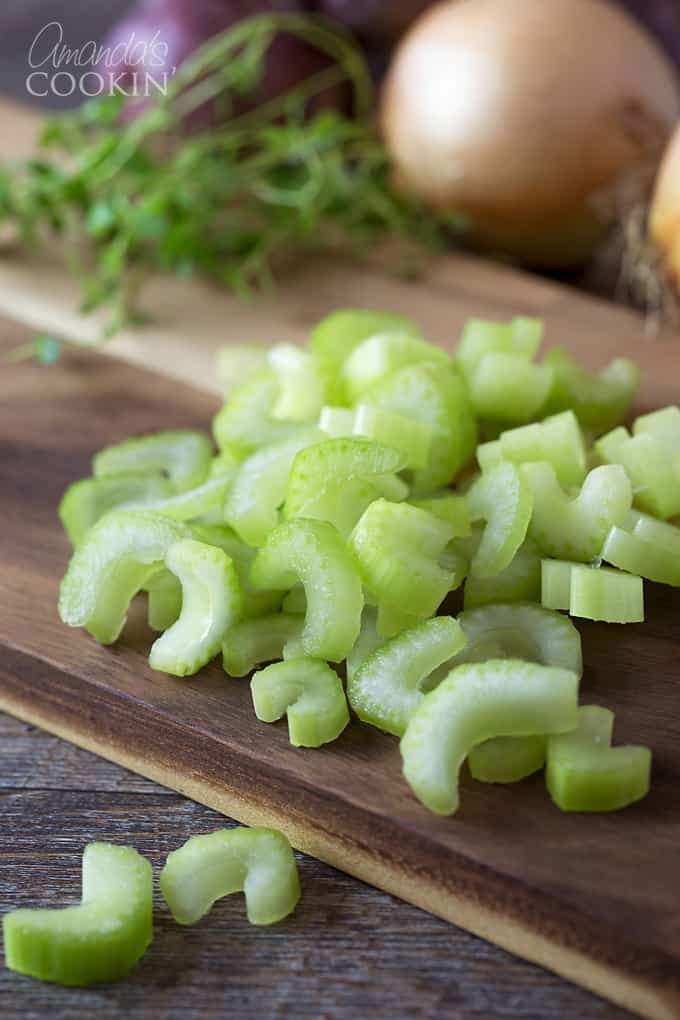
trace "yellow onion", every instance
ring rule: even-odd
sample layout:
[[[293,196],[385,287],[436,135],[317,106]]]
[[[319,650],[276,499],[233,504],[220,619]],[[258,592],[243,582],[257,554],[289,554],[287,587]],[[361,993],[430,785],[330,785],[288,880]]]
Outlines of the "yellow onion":
[[[532,265],[565,266],[579,263],[592,251],[615,208],[614,196],[627,175],[658,157],[680,111],[680,95],[674,70],[652,38],[625,13],[599,0],[454,0],[432,7],[415,23],[396,51],[381,96],[381,125],[394,168],[396,186],[438,208],[461,214],[470,225],[471,235],[482,247],[501,250]]]
[[[680,288],[680,124],[672,136],[664,155],[655,184],[649,215],[649,225],[652,238],[661,252],[666,268]]]

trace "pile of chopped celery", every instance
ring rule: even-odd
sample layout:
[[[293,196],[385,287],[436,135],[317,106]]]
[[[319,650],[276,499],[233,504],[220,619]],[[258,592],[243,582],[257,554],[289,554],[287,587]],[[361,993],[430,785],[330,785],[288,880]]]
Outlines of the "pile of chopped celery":
[[[150,649],[150,666],[178,676],[193,675],[221,651],[226,674],[250,678],[254,713],[264,724],[286,718],[291,744],[313,749],[338,738],[354,713],[359,720],[400,737],[404,774],[416,796],[432,811],[451,815],[458,806],[458,773],[464,760],[476,781],[510,784],[544,768],[547,790],[557,807],[571,811],[614,810],[640,799],[649,790],[650,750],[611,744],[613,714],[601,706],[580,704],[581,639],[569,616],[622,624],[644,620],[643,579],[680,587],[680,529],[671,520],[680,514],[680,408],[668,407],[621,426],[638,390],[639,372],[632,362],[618,358],[596,375],[585,372],[565,350],[554,349],[537,361],[544,326],[537,319],[517,318],[508,323],[468,321],[453,357],[425,340],[415,323],[389,312],[338,310],[315,326],[307,349],[285,344],[267,348],[229,346],[220,353],[219,368],[227,396],[212,425],[218,453],[203,433],[176,430],[128,440],[97,454],[92,477],[72,484],[61,501],[60,516],[75,549],[61,588],[59,611],[65,624],[84,627],[101,643],[114,642],[122,630],[131,598],[147,592],[149,626],[161,633]]]

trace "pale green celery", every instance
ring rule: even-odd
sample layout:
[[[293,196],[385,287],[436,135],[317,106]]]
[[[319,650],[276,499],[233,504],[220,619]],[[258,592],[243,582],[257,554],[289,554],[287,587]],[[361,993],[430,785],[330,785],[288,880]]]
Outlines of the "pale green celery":
[[[155,511],[175,520],[184,521],[191,521],[208,514],[212,511],[219,511],[219,516],[223,521],[224,517],[222,510],[226,496],[232,484],[233,474],[225,474],[210,479],[196,487],[166,498],[162,498],[148,505],[148,509]],[[125,509],[144,509],[144,502],[140,505],[130,500]]]
[[[571,499],[560,486],[553,467],[546,462],[522,464],[519,469],[533,492],[533,510],[529,527],[529,535],[547,556],[560,559],[590,562],[599,556],[605,539],[611,528],[624,522],[632,505],[632,489],[626,473],[619,465],[600,466],[589,472],[578,495]]]
[[[402,736],[413,713],[424,697],[422,686],[428,676],[457,654],[466,642],[465,635],[457,621],[451,617],[440,616],[418,624],[411,629],[403,632],[372,652],[348,681],[347,694],[350,705],[362,721],[367,722],[389,733]]]
[[[296,436],[301,428],[307,428],[294,422],[285,422],[272,418],[271,413],[279,395],[279,384],[273,372],[269,368],[235,390],[213,420],[213,431],[217,445],[222,450],[227,450],[242,458],[267,444],[281,442]]]
[[[124,625],[129,604],[133,597],[161,569],[168,550],[174,543],[190,536],[187,526],[152,511],[111,511],[88,532],[74,552],[61,585],[59,600],[59,614],[63,622],[70,626],[84,627],[103,645],[116,641]]]
[[[503,462],[506,458],[504,456],[500,441],[499,439],[484,442],[477,446],[476,455],[477,460],[480,471],[487,472],[492,468]]]
[[[403,416],[429,428],[432,435],[427,466],[414,471],[412,480],[414,493],[426,495],[439,488],[447,485],[474,456],[477,439],[477,424],[472,411],[464,382],[452,371],[444,371],[430,363],[420,363],[399,370],[365,394],[363,400],[379,409]]]
[[[91,843],[85,847],[82,862],[82,899],[80,904],[61,909],[20,909],[5,914],[3,921],[5,961],[8,969],[42,980],[68,986],[83,986],[115,980],[125,975],[144,954],[152,939],[152,867],[134,848],[103,843]]]
[[[441,567],[439,561],[451,539],[453,530],[450,525],[426,511],[403,503],[397,505],[381,499],[373,502],[367,509],[357,524],[350,538],[350,546],[356,558],[363,582],[380,604],[424,619],[434,614],[447,593],[454,587],[456,580],[454,573]]]
[[[583,369],[566,349],[557,347],[547,353],[543,363],[553,370],[553,383],[542,411],[544,415],[571,409],[584,427],[595,432],[604,432],[610,430],[622,420],[635,399],[639,388],[640,372],[636,364],[628,359],[617,358],[598,374],[592,374]]]
[[[342,380],[342,365],[356,347],[371,336],[388,332],[407,333],[419,338],[421,334],[416,322],[395,313],[360,309],[343,309],[334,312],[322,319],[313,329],[310,339],[310,348],[319,359],[329,384],[329,400],[340,405],[349,403]]]
[[[542,735],[517,737],[498,737],[482,742],[471,749],[468,758],[468,765],[472,778],[478,781],[490,783],[512,783],[520,781],[544,767],[546,752],[546,737]]]
[[[359,634],[363,604],[362,584],[356,564],[337,530],[326,521],[298,519],[280,525],[271,532],[255,557],[250,574],[251,581],[255,588],[289,590],[298,582],[303,582],[306,599],[306,611],[302,639],[304,650],[308,656],[337,662],[343,660],[351,649]]]
[[[402,469],[406,462],[405,456],[393,448],[370,440],[353,437],[326,440],[302,449],[294,459],[288,478],[284,511],[285,519],[304,518],[325,520],[334,525],[343,536],[347,536],[363,512],[380,494],[379,482],[383,485],[385,476]]]
[[[515,349],[515,353],[522,351],[529,357],[536,357],[544,336],[545,326],[544,320],[533,317],[521,316],[516,316],[511,320],[512,336]]]
[[[209,438],[203,433],[190,430],[175,430],[159,432],[136,438],[129,439],[101,450],[93,457],[93,473],[97,478],[124,473],[161,473],[167,476],[177,493],[200,485],[208,476],[213,452]]]
[[[180,615],[176,622],[155,641],[150,651],[149,664],[153,669],[179,676],[193,675],[216,656],[228,630],[240,617],[242,610],[242,596],[237,574],[232,561],[222,549],[191,539],[185,539],[171,546],[165,557],[165,567],[178,577],[182,587],[182,603]]]
[[[68,486],[61,500],[58,511],[63,526],[73,546],[77,546],[91,527],[108,512],[131,502],[143,505],[164,499],[173,494],[174,489],[169,480],[160,474],[145,474],[127,473],[98,478],[88,478],[77,481]]]
[[[406,458],[405,467],[411,469],[423,468],[427,465],[432,437],[432,431],[430,427],[398,414],[389,412],[365,403],[360,403],[355,408],[354,434],[383,443],[400,451]]]
[[[470,536],[471,532],[470,507],[466,495],[455,494],[448,490],[442,490],[427,497],[412,499],[408,501],[414,506],[426,510],[447,523],[454,529],[454,538]]]
[[[306,658],[306,656],[302,640],[302,619],[299,623],[298,633],[291,636],[284,645],[282,651],[282,660]]]
[[[480,543],[470,563],[470,572],[474,577],[486,578],[495,576],[509,566],[526,536],[532,512],[532,493],[529,485],[515,466],[509,462],[503,462],[478,478],[472,485],[467,494],[472,521],[484,520],[486,524]]]
[[[518,549],[508,566],[494,577],[480,577],[468,576],[463,588],[464,610],[472,609],[492,603],[539,602],[541,597],[541,557],[537,545],[528,537]]]
[[[256,716],[260,721],[272,723],[287,715],[290,744],[295,746],[317,747],[334,740],[342,733],[349,721],[349,714],[342,682],[339,677],[325,662],[310,658],[296,658],[281,662],[277,662],[254,674],[251,683],[251,692]]]
[[[221,452],[213,457],[210,464],[209,478],[217,478],[225,476],[233,476],[241,462],[236,453],[224,448]]]
[[[345,361],[342,370],[342,378],[346,393],[351,403],[360,400],[363,394],[395,372],[409,365],[425,362],[433,363],[441,371],[447,372],[453,368],[450,356],[441,349],[407,332],[388,331],[369,337],[356,347]]]
[[[602,548],[602,559],[620,569],[658,583],[680,587],[680,529],[669,524],[644,515],[650,523],[641,530],[637,528],[632,532],[616,527],[611,529]]]
[[[539,320],[520,317],[509,323],[504,323],[475,319],[468,319],[463,328],[454,360],[466,378],[470,377],[487,354],[497,352],[521,356],[528,362],[535,357],[541,342],[543,333],[543,323]]]
[[[614,569],[575,565],[571,569],[569,613],[573,616],[614,623],[625,623],[642,622],[644,618],[644,595],[642,578]]]
[[[179,580],[168,568],[164,568],[151,577],[145,586],[148,593],[148,624],[151,629],[162,632],[166,630],[174,624],[179,617],[182,605],[182,588]]]
[[[300,898],[300,884],[294,854],[286,837],[277,830],[260,827],[234,827],[192,837],[177,850],[169,854],[160,876],[160,889],[176,922],[182,925],[193,925],[209,912],[217,900],[236,892],[244,892],[248,919],[253,925],[268,925],[280,921],[294,910]]]
[[[268,362],[278,382],[278,396],[271,410],[272,419],[304,423],[316,422],[325,400],[326,388],[320,364],[314,354],[293,344],[277,344],[268,351]]]
[[[461,613],[458,619],[468,641],[451,665],[467,662],[482,662],[490,658],[520,659],[570,670],[580,678],[583,670],[580,634],[569,618],[538,605],[517,603],[488,605]]]
[[[628,745],[610,747],[615,714],[601,706],[589,705],[579,708],[577,728],[570,732],[549,738],[547,744],[546,785],[553,801],[562,811],[594,812],[618,810],[643,798],[649,791],[651,764],[651,752],[647,747]]]
[[[412,716],[400,744],[404,774],[418,799],[433,812],[443,815],[455,814],[459,804],[458,781],[460,767],[472,748],[486,740],[498,737],[522,737],[565,732],[576,727],[578,718],[578,676],[572,671],[518,660],[504,659],[459,666],[434,690],[426,695]]]
[[[222,644],[223,666],[226,673],[233,677],[242,677],[251,672],[256,666],[282,659],[285,643],[301,634],[303,619],[300,615],[281,612],[239,622],[230,627],[225,636]]]
[[[290,470],[297,453],[306,446],[319,441],[321,437],[320,430],[311,428],[300,432],[297,437],[278,443],[267,445],[249,456],[240,466],[226,499],[224,510],[225,519],[243,541],[252,546],[260,546],[268,534],[280,521],[279,509],[284,502]]]
[[[305,591],[303,586],[300,584],[293,587],[284,597],[281,606],[283,612],[291,614],[299,614],[304,615],[306,611],[307,605]]]
[[[250,570],[257,551],[245,543],[228,527],[224,525],[192,524],[191,529],[193,537],[202,542],[223,549],[232,560],[238,577],[242,592],[242,615],[245,620],[271,613],[280,608],[283,594],[279,591],[258,591],[250,584]]]
[[[390,473],[372,476],[371,483],[378,491],[378,495],[394,502],[400,502],[407,499],[410,493],[410,487],[398,474]]]
[[[220,349],[217,353],[216,360],[218,377],[224,388],[225,397],[242,385],[247,383],[264,370],[268,364],[267,360],[268,348],[264,346],[252,344],[231,344]]]
[[[673,419],[660,418],[655,420],[653,414],[640,419],[643,423],[641,428],[635,422],[634,429],[636,434],[631,437],[623,427],[615,429],[596,442],[595,449],[600,459],[608,463],[621,464],[631,480],[635,505],[647,512],[663,519],[671,518],[680,512],[680,438],[675,441],[671,427]],[[661,436],[662,431],[660,424],[665,422],[669,427],[670,445]],[[651,427],[647,426],[651,418]]]
[[[378,604],[376,626],[377,632],[381,639],[386,640],[394,637],[416,626],[422,622],[422,618],[398,607],[383,602]]]
[[[545,365],[539,365],[518,354],[493,352],[486,354],[468,377],[469,392],[473,409],[478,416],[497,421],[526,422],[535,416],[544,404],[552,383],[552,370]]]
[[[329,405],[325,405],[320,411],[318,426],[320,430],[331,438],[349,437],[353,434],[355,414],[353,409],[342,407],[337,407]]]
[[[587,458],[583,434],[577,419],[572,411],[566,411],[541,421],[502,432],[498,440],[483,444],[476,451],[481,470],[486,471],[502,460],[510,461],[516,465],[536,461],[545,461],[553,465],[558,480],[562,486],[567,487],[583,484],[587,471]]]
[[[573,562],[553,559],[542,559],[541,564],[541,603],[547,609],[569,611],[571,593],[571,578],[572,568],[579,565]]]
[[[633,431],[634,435],[649,434],[666,449],[669,456],[677,458],[680,456],[680,406],[670,405],[660,410],[638,417],[633,424]]]
[[[384,644],[384,640],[377,632],[377,612],[373,607],[365,606],[362,616],[361,629],[358,638],[347,656],[346,663],[346,673],[348,685],[350,684],[354,676],[359,668],[372,652]]]

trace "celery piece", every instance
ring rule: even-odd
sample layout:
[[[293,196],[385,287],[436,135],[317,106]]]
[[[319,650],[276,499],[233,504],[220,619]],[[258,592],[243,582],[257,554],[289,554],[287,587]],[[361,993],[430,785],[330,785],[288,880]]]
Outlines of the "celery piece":
[[[658,583],[680,587],[680,529],[649,517],[650,527],[643,533],[650,538],[643,537],[640,531],[636,529],[633,533],[617,527],[611,529],[602,548],[602,559],[620,569]]]
[[[632,483],[635,505],[647,512],[663,519],[671,518],[680,512],[680,440],[669,445],[659,436],[660,430],[651,415],[637,421],[643,421],[643,427],[639,428],[636,421],[634,428],[636,433],[632,438],[624,428],[617,428],[596,442],[595,449],[600,459],[608,463],[620,464],[624,467]],[[647,421],[652,418],[652,428],[647,427]]]
[[[370,404],[360,403],[355,407],[354,434],[383,443],[400,451],[406,459],[405,467],[412,469],[423,468],[427,465],[432,437],[431,428],[412,419],[377,408]]]
[[[579,565],[573,562],[553,559],[542,559],[541,564],[541,603],[546,608],[554,610],[569,610],[571,594],[571,580],[572,568]]]
[[[228,527],[224,525],[195,524],[191,525],[192,536],[197,540],[224,550],[233,561],[242,591],[242,618],[249,619],[273,612],[281,606],[282,593],[278,591],[257,590],[250,584],[250,570],[257,551],[245,543]]]
[[[471,534],[471,525],[469,504],[466,496],[453,493],[449,490],[443,490],[426,497],[416,498],[409,500],[412,505],[429,512],[449,524],[454,530],[454,537],[465,537]]]
[[[381,639],[386,640],[394,637],[422,622],[422,618],[398,607],[383,602],[378,604],[376,626],[377,632]]]
[[[405,467],[406,457],[393,448],[370,440],[353,437],[327,440],[304,448],[295,457],[289,474],[283,515],[289,520],[301,517],[330,521],[344,537],[348,535],[367,506],[381,494],[376,480]]]
[[[426,695],[412,716],[400,744],[404,774],[418,799],[433,812],[443,815],[454,814],[459,806],[458,779],[460,767],[472,748],[484,741],[501,736],[535,736],[569,731],[578,724],[578,678],[573,671],[516,660],[506,659],[458,666],[438,687]]]
[[[504,457],[500,439],[485,442],[478,445],[476,452],[476,456],[479,468],[482,472],[486,472],[499,464],[506,459],[512,459]]]
[[[572,616],[614,623],[625,623],[642,622],[644,618],[644,598],[642,578],[614,569],[575,565],[571,569],[569,611]]]
[[[164,568],[152,576],[145,586],[148,593],[148,623],[150,628],[157,631],[165,631],[175,623],[181,613],[182,601],[182,588],[179,580],[168,568]]]
[[[164,499],[173,494],[174,489],[169,480],[160,474],[144,474],[126,473],[97,478],[86,478],[75,482],[68,486],[59,505],[59,515],[63,526],[73,546],[77,546],[91,527],[108,512],[130,503],[145,505]]]
[[[535,416],[543,405],[552,383],[552,370],[545,365],[538,365],[519,354],[492,352],[486,354],[468,377],[469,392],[473,409],[478,416],[497,421],[526,422]]]
[[[638,367],[629,359],[617,358],[598,374],[592,374],[583,369],[566,349],[555,346],[545,357],[544,364],[553,370],[553,383],[542,410],[544,415],[572,409],[583,427],[596,432],[604,432],[610,430],[622,420],[635,399],[639,388],[640,374]]]
[[[258,665],[282,659],[284,647],[290,639],[298,637],[301,633],[304,620],[300,615],[281,612],[239,622],[231,626],[225,636],[222,644],[223,666],[226,673],[233,677],[241,677],[247,675]]]
[[[538,605],[520,603],[488,605],[461,613],[458,619],[467,641],[452,665],[468,662],[481,662],[486,659],[514,658],[570,670],[580,678],[582,674],[581,636],[575,626],[567,617]]]
[[[290,742],[295,746],[317,747],[334,740],[342,733],[350,719],[342,683],[339,677],[325,662],[309,658],[295,658],[286,661],[274,663],[253,675],[251,682],[252,699],[257,719],[270,724],[287,715]]]
[[[546,755],[546,737],[542,735],[516,737],[498,737],[482,742],[471,749],[468,758],[468,765],[472,778],[478,781],[490,783],[515,783],[543,768]]]
[[[306,658],[304,647],[302,641],[302,620],[300,620],[297,634],[292,635],[285,643],[282,649],[282,660]]]
[[[115,980],[125,975],[144,954],[152,939],[152,866],[134,848],[103,843],[90,843],[85,848],[82,861],[82,899],[80,904],[60,909],[19,909],[6,914],[3,919],[5,961],[8,969],[42,980],[68,986],[83,986]]]
[[[308,656],[337,662],[345,658],[359,634],[363,601],[361,579],[351,555],[337,530],[326,521],[297,519],[280,525],[271,532],[255,557],[250,574],[251,581],[255,588],[288,590],[301,580],[305,590],[307,608],[302,636],[304,650]]]
[[[160,499],[148,505],[148,509],[153,510],[175,520],[190,521],[202,516],[214,510],[218,510],[220,518],[223,518],[222,509],[226,495],[232,484],[232,474],[225,474],[209,479],[198,486],[169,497]],[[137,505],[133,500],[127,504],[126,509],[144,509],[144,503]]]
[[[496,442],[484,444],[477,451],[480,467],[485,471],[502,459],[518,464],[536,461],[546,461],[551,464],[561,485],[565,487],[583,484],[587,470],[587,456],[582,431],[576,417],[572,411],[566,411],[541,421],[504,431]]]
[[[169,854],[160,876],[160,889],[176,922],[182,925],[193,925],[208,913],[217,900],[236,892],[244,892],[248,919],[253,925],[268,925],[280,921],[294,910],[300,898],[300,883],[294,854],[286,837],[277,830],[261,827],[234,827],[191,837],[183,846]]]
[[[354,432],[354,428],[355,412],[350,408],[325,405],[320,411],[318,426],[320,430],[331,438],[350,437]]]
[[[238,387],[250,381],[263,370],[267,368],[267,361],[268,347],[254,344],[231,344],[220,349],[216,356],[216,362],[218,378],[224,387],[225,396],[232,392]]]
[[[319,360],[329,382],[329,396],[333,403],[341,405],[348,402],[341,374],[343,364],[357,346],[371,336],[388,332],[407,333],[416,337],[421,335],[418,326],[411,320],[395,313],[362,309],[342,309],[329,314],[314,327],[310,339],[310,348]]]
[[[680,407],[671,405],[657,411],[638,417],[633,424],[633,431],[634,435],[649,434],[666,449],[668,455],[677,459],[680,455]]]
[[[593,812],[618,810],[643,798],[649,791],[651,763],[651,752],[647,747],[628,745],[610,747],[614,716],[612,712],[600,706],[590,705],[579,708],[577,728],[568,733],[550,736],[547,742],[546,785],[554,803],[563,811]]]
[[[452,527],[427,511],[405,504],[395,504],[381,499],[373,502],[366,510],[357,524],[350,538],[350,546],[356,558],[363,582],[380,603],[425,619],[433,614],[456,581],[455,574],[440,567],[439,559],[452,537]]]
[[[369,337],[360,343],[345,360],[342,370],[343,383],[350,402],[355,402],[361,398],[363,394],[395,372],[409,365],[425,362],[433,363],[441,371],[448,371],[452,369],[451,357],[441,349],[407,332],[389,331]]]
[[[241,462],[238,456],[232,451],[225,448],[218,454],[213,457],[210,464],[209,475],[210,478],[218,478],[226,476],[233,477]]]
[[[213,434],[220,450],[229,450],[239,457],[244,457],[265,445],[290,439],[297,435],[301,428],[307,428],[295,422],[280,421],[272,418],[271,413],[279,397],[279,384],[272,370],[266,370],[235,390],[213,420]]]
[[[385,643],[383,638],[377,632],[377,613],[372,607],[366,606],[363,610],[360,633],[354,645],[347,655],[346,664],[346,673],[348,685],[350,684],[356,672],[371,653]]]
[[[179,618],[152,646],[148,662],[153,669],[179,676],[193,675],[216,655],[228,630],[240,618],[242,607],[242,596],[237,574],[232,561],[222,549],[191,539],[184,539],[171,546],[165,556],[165,567],[179,578],[182,588],[182,606]]]
[[[293,344],[277,344],[268,351],[268,362],[275,375],[278,385],[278,396],[271,410],[271,417],[276,420],[310,423],[317,420],[325,399],[325,384],[320,366],[314,354]]]
[[[508,462],[504,462],[479,477],[473,484],[467,494],[472,521],[485,520],[486,524],[479,546],[471,561],[470,572],[475,577],[493,577],[509,566],[526,536],[532,512],[532,496],[531,489],[516,467]]]
[[[486,355],[497,352],[519,356],[528,362],[535,357],[541,342],[543,330],[541,321],[524,318],[518,318],[509,323],[504,323],[475,319],[468,319],[463,328],[455,358],[456,363],[466,378],[470,378]]]
[[[518,602],[539,602],[541,597],[541,558],[537,545],[528,537],[518,549],[510,563],[499,573],[491,577],[482,577],[468,576],[463,588],[464,610],[472,609],[492,603],[503,602],[511,603]]]
[[[93,473],[97,478],[124,473],[161,473],[168,476],[177,493],[200,485],[208,476],[212,455],[211,442],[205,434],[190,430],[164,431],[126,440],[103,449],[93,458]]]
[[[59,600],[59,616],[69,626],[84,627],[102,644],[114,643],[123,628],[131,599],[162,567],[167,551],[173,544],[189,535],[187,527],[153,511],[111,511],[90,530],[74,552],[61,585]]]
[[[402,737],[410,717],[425,696],[420,687],[433,671],[451,659],[465,645],[466,637],[458,622],[451,617],[442,616],[425,621],[400,634],[372,652],[348,681],[347,694],[350,705],[362,721],[370,723],[380,729]]]
[[[376,407],[418,422],[431,430],[431,439],[427,466],[413,471],[413,486],[416,493],[427,494],[449,483],[473,457],[477,440],[477,426],[463,381],[452,371],[443,371],[437,366],[430,363],[419,363],[399,370],[364,394],[363,401]]]
[[[520,465],[520,470],[533,492],[533,510],[529,527],[529,535],[546,555],[553,558],[589,562],[599,556],[604,541],[611,527],[623,523],[633,503],[631,486],[625,471],[618,465],[596,467],[589,472],[578,495],[572,499],[560,488],[553,466],[545,461]]]

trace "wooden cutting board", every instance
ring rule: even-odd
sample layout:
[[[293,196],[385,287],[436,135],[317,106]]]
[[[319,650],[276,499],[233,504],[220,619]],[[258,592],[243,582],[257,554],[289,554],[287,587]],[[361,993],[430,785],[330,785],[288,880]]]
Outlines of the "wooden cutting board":
[[[213,350],[223,342],[303,340],[312,322],[336,306],[388,307],[415,316],[430,337],[450,348],[465,317],[540,314],[547,319],[550,342],[564,343],[593,367],[617,353],[634,354],[645,368],[640,410],[679,400],[680,338],[647,341],[638,317],[559,286],[464,257],[439,258],[418,283],[404,283],[386,275],[376,263],[361,267],[318,261],[296,267],[274,295],[246,305],[205,287],[155,280],[145,297],[155,320],[143,333],[127,335],[107,347],[120,361],[73,349],[53,368],[1,363],[0,436],[0,708],[246,822],[280,827],[298,848],[429,910],[655,1020],[677,1020],[680,1009],[680,592],[647,586],[648,624],[623,628],[584,623],[584,699],[607,705],[617,712],[616,740],[648,743],[654,750],[653,790],[645,801],[616,815],[564,816],[550,803],[539,775],[509,789],[463,781],[461,812],[453,819],[435,818],[417,803],[401,777],[397,740],[353,722],[337,742],[320,751],[296,750],[288,744],[286,726],[259,724],[253,714],[247,681],[227,679],[217,664],[186,681],[151,672],[145,661],[152,637],[145,624],[143,604],[134,607],[120,643],[101,649],[87,634],[62,627],[56,615],[57,590],[70,553],[55,513],[67,482],[87,474],[93,451],[124,436],[166,427],[207,427],[217,405]],[[0,350],[7,351],[30,338],[24,323],[83,341],[93,340],[98,328],[75,314],[75,292],[58,268],[6,254],[0,265]]]

